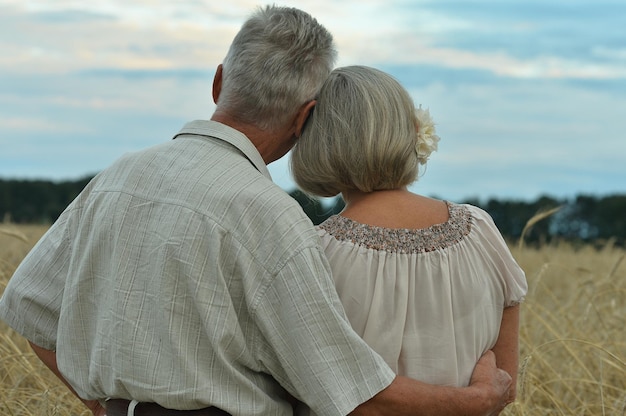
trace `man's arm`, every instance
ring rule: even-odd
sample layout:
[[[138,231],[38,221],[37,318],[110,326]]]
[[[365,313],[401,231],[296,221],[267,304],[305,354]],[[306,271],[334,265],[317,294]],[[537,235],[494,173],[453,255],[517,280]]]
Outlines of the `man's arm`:
[[[44,349],[36,345],[29,341],[30,346],[38,357],[72,392],[77,397],[91,410],[94,416],[105,416],[105,410],[97,400],[85,400],[79,397],[75,391],[59,371],[57,364],[56,352]]]
[[[513,402],[516,398],[516,392],[517,376],[519,361],[519,317],[520,305],[515,305],[504,309],[501,324],[499,335],[498,339],[493,349],[496,357],[496,363],[498,367],[508,372],[512,378],[512,385],[510,392],[509,403]]]
[[[496,367],[494,352],[488,351],[477,363],[469,386],[462,388],[429,385],[406,377],[396,377],[392,384],[368,401],[357,407],[351,414],[355,416],[386,415],[421,415],[456,416],[460,415],[469,416],[494,416],[499,414],[504,408],[508,402],[511,378],[507,372]]]

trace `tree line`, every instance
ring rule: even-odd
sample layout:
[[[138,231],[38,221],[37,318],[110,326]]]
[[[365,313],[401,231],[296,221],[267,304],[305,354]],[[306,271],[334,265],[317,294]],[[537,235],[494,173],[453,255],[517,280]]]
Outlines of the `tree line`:
[[[579,195],[571,199],[565,198],[560,199],[547,196],[542,196],[533,201],[489,199],[485,202],[475,199],[454,202],[471,204],[480,207],[489,213],[502,234],[509,241],[517,241],[523,236],[525,243],[538,245],[556,240],[564,240],[577,243],[591,243],[601,245],[608,243],[623,247],[626,245],[626,193],[606,196]],[[330,216],[339,213],[345,205],[340,197],[335,198],[330,204],[311,197],[299,190],[295,190],[290,193],[300,204],[309,218],[317,225]]]
[[[489,213],[505,238],[511,241],[517,241],[523,233],[526,244],[537,244],[552,241],[556,239],[578,242],[603,244],[609,242],[619,246],[624,246],[626,242],[626,193],[604,196],[580,195],[571,198],[555,198],[548,196],[542,196],[533,201],[491,199],[484,201],[473,199],[454,202],[475,204]],[[0,180],[0,220],[20,224],[32,223],[49,224],[55,221],[68,204],[74,199],[93,177],[89,176],[77,180],[57,182],[44,180]],[[344,206],[343,199],[337,197],[329,201],[311,197],[298,190],[294,190],[289,193],[302,207],[314,224],[319,224],[331,215],[341,212]],[[530,219],[542,218],[541,213],[551,213],[544,218],[532,223],[532,227],[528,227]]]

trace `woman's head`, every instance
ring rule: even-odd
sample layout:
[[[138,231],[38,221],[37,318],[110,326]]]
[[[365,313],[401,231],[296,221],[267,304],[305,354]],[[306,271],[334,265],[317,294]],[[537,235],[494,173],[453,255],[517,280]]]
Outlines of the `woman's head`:
[[[256,125],[264,129],[272,129],[280,127],[291,121],[298,108],[304,103],[313,99],[334,65],[336,52],[331,34],[311,16],[305,12],[294,8],[272,6],[257,9],[244,24],[233,41],[223,63],[223,75],[221,91],[217,106],[235,115],[245,122]]]
[[[317,104],[292,152],[290,164],[296,183],[306,192],[321,196],[333,196],[343,191],[356,190],[367,192],[378,190],[395,189],[408,185],[416,180],[420,163],[425,163],[430,151],[436,149],[438,137],[433,134],[425,139],[430,139],[430,149],[418,140],[419,119],[416,111],[421,113],[428,124],[429,133],[434,133],[429,114],[420,109],[416,110],[413,102],[407,91],[391,76],[373,68],[361,66],[351,66],[334,70],[321,88]]]

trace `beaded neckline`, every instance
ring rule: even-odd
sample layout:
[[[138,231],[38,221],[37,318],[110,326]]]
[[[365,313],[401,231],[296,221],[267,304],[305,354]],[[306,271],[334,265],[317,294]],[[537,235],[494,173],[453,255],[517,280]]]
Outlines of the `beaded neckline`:
[[[471,214],[465,206],[451,203],[446,201],[449,213],[449,218],[447,222],[420,229],[395,229],[363,224],[339,215],[333,215],[318,226],[339,241],[347,241],[371,249],[382,251],[402,253],[412,253],[429,252],[447,248],[461,241],[471,231]]]

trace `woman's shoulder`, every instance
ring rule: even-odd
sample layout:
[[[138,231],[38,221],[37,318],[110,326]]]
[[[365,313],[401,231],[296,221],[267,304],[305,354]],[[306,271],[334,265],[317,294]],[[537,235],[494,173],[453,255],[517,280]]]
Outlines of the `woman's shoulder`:
[[[454,207],[451,209],[466,211],[472,222],[475,227],[480,227],[497,228],[491,215],[484,209],[472,204],[464,203],[460,204],[448,202],[449,206]]]

